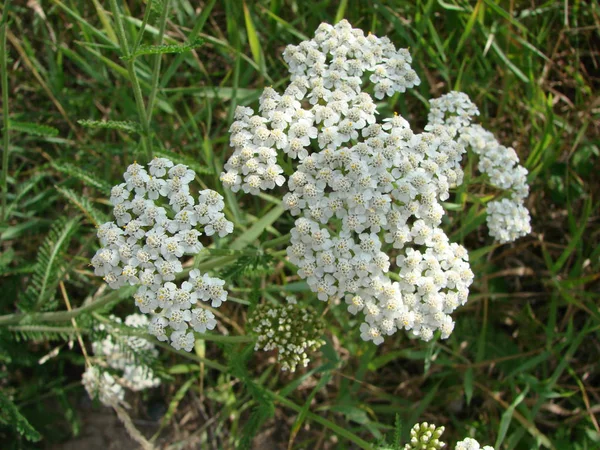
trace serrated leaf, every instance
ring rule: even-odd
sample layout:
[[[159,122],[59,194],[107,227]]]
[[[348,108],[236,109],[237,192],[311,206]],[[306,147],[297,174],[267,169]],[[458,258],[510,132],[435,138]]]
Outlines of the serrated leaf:
[[[142,45],[132,54],[128,56],[122,56],[121,59],[128,60],[144,55],[169,54],[180,54],[197,48],[204,44],[204,40],[199,38],[188,43],[182,44],[173,44],[151,45]]]
[[[142,132],[139,123],[132,121],[101,121],[85,119],[82,119],[77,121],[78,124],[84,127],[94,129],[112,129],[122,131],[131,134],[138,133]]]
[[[254,278],[265,274],[270,271],[272,267],[273,257],[270,255],[258,252],[254,255],[245,255],[240,257],[232,264],[223,270],[220,275],[220,278],[227,279],[232,279],[240,277]]]
[[[45,136],[54,137],[59,134],[59,130],[51,126],[43,125],[30,122],[19,122],[11,120],[9,123],[9,129],[36,136]]]
[[[112,187],[103,180],[99,178],[94,174],[87,171],[70,163],[52,161],[51,165],[55,169],[72,177],[79,179],[88,187],[93,187],[106,194],[110,194]]]
[[[43,307],[45,303],[51,302],[56,291],[59,282],[64,274],[60,272],[64,262],[64,257],[72,236],[74,235],[79,226],[79,217],[70,219],[62,218],[55,222],[38,252],[35,269],[23,296],[17,305],[24,312],[36,311]]]
[[[15,404],[0,390],[0,423],[7,425],[13,428],[28,441],[35,442],[39,441],[41,439],[41,435],[33,428],[29,422],[20,412]]]
[[[98,226],[108,221],[108,217],[103,213],[96,209],[91,203],[89,199],[82,195],[81,195],[70,189],[56,186],[57,191],[67,199],[71,203],[84,213],[87,218],[93,225]]]

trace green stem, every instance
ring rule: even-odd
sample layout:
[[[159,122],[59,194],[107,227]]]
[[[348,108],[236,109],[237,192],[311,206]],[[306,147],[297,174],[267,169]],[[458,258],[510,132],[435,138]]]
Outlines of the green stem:
[[[9,326],[8,328],[10,331],[31,332],[36,332],[49,333],[53,332],[62,333],[89,333],[89,330],[83,329],[76,329],[72,327],[57,327],[38,325],[17,325],[13,326]]]
[[[158,53],[155,57],[151,83],[151,90],[147,107],[147,124],[149,129],[152,117],[154,104],[158,90],[160,67],[161,69],[162,54]],[[160,19],[159,31],[157,41],[157,45],[162,45],[166,26],[166,21],[169,8],[169,0],[165,0],[165,4],[163,6],[163,10]]]
[[[132,86],[139,118],[144,134],[143,138],[147,154],[148,160],[152,160],[153,155],[151,134],[147,117],[140,84],[135,71],[135,59],[130,57],[130,53],[128,43],[118,7],[117,6],[116,0],[109,0],[111,9],[116,25],[119,44],[121,51],[125,55],[127,69]]]
[[[96,301],[72,310],[70,311],[64,311],[40,313],[31,314],[19,313],[0,316],[0,325],[10,325],[17,324],[27,318],[28,322],[36,323],[41,322],[62,322],[67,321],[84,313],[88,313],[103,307],[112,302],[119,299],[119,297],[123,295],[123,291],[114,291]]]
[[[7,205],[8,186],[7,182],[9,157],[9,120],[8,97],[8,81],[6,57],[6,40],[8,17],[8,13],[10,5],[10,0],[6,0],[4,5],[0,28],[0,69],[2,94],[3,134],[3,144],[2,167],[1,179],[2,193],[2,224],[7,219],[6,215]]]
[[[135,54],[141,43],[144,33],[146,27],[152,10],[150,1],[147,5],[148,6],[146,6],[144,15],[137,38],[131,51],[131,54]]]

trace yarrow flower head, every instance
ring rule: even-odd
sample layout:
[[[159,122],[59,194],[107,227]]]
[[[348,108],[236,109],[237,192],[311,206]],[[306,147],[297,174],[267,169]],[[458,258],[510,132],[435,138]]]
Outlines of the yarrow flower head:
[[[111,324],[102,324],[96,327],[96,331],[102,331],[107,333],[105,338],[92,343],[92,347],[95,357],[114,372],[120,374],[119,383],[133,391],[139,391],[160,386],[161,379],[157,377],[152,369],[142,362],[157,359],[158,351],[152,342],[142,337],[127,335],[118,327],[123,325],[122,320],[114,316],[110,316]],[[148,316],[142,314],[131,314],[125,318],[124,325],[133,329],[147,329],[149,322]]]
[[[484,445],[486,446],[481,447],[479,442],[472,438],[465,438],[465,439],[457,443],[454,450],[494,450],[493,446]]]
[[[177,285],[176,277],[183,271],[182,258],[186,255],[195,255],[204,248],[200,240],[201,235],[223,237],[233,232],[233,224],[225,218],[223,198],[217,192],[207,189],[200,192],[197,198],[192,197],[189,185],[196,175],[186,165],[174,163],[166,158],[156,158],[148,164],[148,169],[136,163],[130,165],[124,175],[124,182],[112,188],[111,197],[115,221],[102,224],[97,231],[102,246],[91,260],[97,275],[102,276],[112,289],[117,289],[125,285],[140,286],[134,295],[135,302],[142,313],[152,314],[147,329],[161,341],[170,340],[173,348],[191,351],[195,341],[191,330],[202,331],[214,328],[214,316],[201,305],[206,303],[217,309],[227,298],[223,280],[202,273],[196,269],[190,271],[188,279]]]
[[[431,107],[428,127],[443,125],[449,126],[457,135],[460,142],[466,147],[470,148],[479,158],[478,170],[488,178],[491,185],[508,193],[509,197],[491,201],[487,206],[487,224],[491,236],[501,243],[512,242],[521,237],[531,233],[530,215],[523,203],[530,192],[527,183],[527,170],[519,164],[519,158],[513,148],[502,146],[492,134],[480,125],[472,123],[472,117],[479,114],[478,110],[465,93],[451,92],[441,97],[430,101]]]
[[[284,155],[295,161],[294,171],[287,179],[287,192],[283,197],[283,206],[296,218],[287,255],[320,301],[343,300],[350,314],[364,316],[360,330],[362,339],[379,344],[388,336],[402,329],[428,342],[437,331],[443,339],[451,335],[454,325],[451,313],[466,302],[473,277],[466,249],[450,240],[440,226],[445,211],[441,203],[449,198],[451,188],[464,182],[461,161],[467,141],[456,137],[457,129],[466,125],[477,110],[465,94],[446,108],[459,118],[447,122],[439,122],[445,116],[440,107],[425,132],[415,133],[406,119],[398,115],[377,122],[375,101],[363,88],[363,79],[376,98],[381,99],[417,85],[421,82],[411,66],[412,59],[408,50],[395,48],[388,38],[380,38],[353,28],[344,20],[335,25],[321,24],[313,39],[286,48],[284,58],[289,67],[292,81],[282,95],[267,87],[261,97],[258,115],[248,107],[239,107],[230,130],[233,152],[220,177],[227,188],[253,194],[285,184],[285,175],[276,161]]]
[[[105,371],[101,371],[97,366],[90,366],[85,371],[82,378],[82,383],[90,398],[97,399],[106,406],[111,406],[123,402],[124,398],[124,389],[115,379],[111,374]]]
[[[248,323],[251,330],[258,337],[254,350],[277,351],[277,358],[282,370],[294,372],[298,365],[306,367],[309,361],[308,353],[316,350],[325,343],[321,338],[324,330],[324,322],[312,307],[298,305],[294,299],[290,297],[287,304],[272,305],[266,304],[258,305],[249,318]]]

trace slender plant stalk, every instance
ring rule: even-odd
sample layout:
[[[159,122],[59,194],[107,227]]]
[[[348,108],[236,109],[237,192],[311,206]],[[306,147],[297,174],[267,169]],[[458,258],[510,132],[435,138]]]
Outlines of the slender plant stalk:
[[[2,224],[6,219],[8,187],[7,183],[9,156],[9,147],[10,143],[9,136],[9,120],[8,97],[8,81],[6,57],[6,40],[8,21],[8,13],[11,0],[6,0],[3,10],[2,18],[0,22],[0,69],[2,96],[3,132],[3,143],[2,166],[1,178],[2,194]]]
[[[151,84],[151,90],[147,107],[147,115],[148,129],[152,118],[154,104],[159,86],[159,77],[162,58],[162,54],[158,53],[155,57],[153,70]],[[157,45],[162,45],[166,26],[166,21],[169,9],[169,0],[165,0],[165,2],[160,19],[159,32],[157,39]]]
[[[63,311],[39,313],[30,314],[24,313],[18,313],[0,316],[0,325],[10,325],[17,324],[26,318],[32,323],[49,322],[62,322],[69,321],[71,318],[76,317],[83,313],[88,313],[103,307],[114,301],[118,300],[121,295],[123,295],[123,290],[119,291],[114,291],[99,299],[93,302],[70,311]],[[133,294],[134,289],[130,288],[127,290]]]
[[[132,54],[135,54],[141,43],[144,33],[146,27],[152,10],[150,1],[148,2],[143,18],[142,23],[140,27],[140,29],[133,47],[131,51]]]
[[[129,57],[131,56],[123,24],[117,4],[115,0],[110,0],[110,6],[115,21],[120,48],[125,57],[127,69],[132,86],[139,118],[144,134],[143,138],[147,155],[149,161],[152,160],[153,154],[152,145],[152,141],[149,124],[143,99],[140,84],[135,71],[135,59]]]

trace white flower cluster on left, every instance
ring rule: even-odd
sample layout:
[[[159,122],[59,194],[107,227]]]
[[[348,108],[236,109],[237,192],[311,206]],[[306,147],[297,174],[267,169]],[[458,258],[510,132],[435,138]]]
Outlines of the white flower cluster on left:
[[[117,289],[125,285],[140,286],[133,298],[141,312],[153,314],[147,330],[163,342],[169,339],[173,348],[191,351],[194,344],[194,337],[190,329],[200,332],[215,328],[216,323],[213,313],[202,307],[199,299],[217,309],[227,298],[227,291],[223,289],[224,281],[201,273],[196,269],[190,271],[189,278],[180,285],[175,284],[176,275],[183,271],[181,259],[185,255],[194,255],[204,249],[199,237],[217,235],[223,237],[233,232],[233,224],[225,218],[223,198],[217,192],[207,189],[200,192],[196,202],[188,186],[196,174],[184,164],[175,165],[167,158],[154,158],[148,165],[148,170],[136,163],[130,165],[124,175],[124,183],[114,186],[111,192],[111,202],[114,206],[113,212],[116,222],[108,222],[100,226],[97,234],[102,245],[91,261],[97,275],[102,276],[112,289]]]

